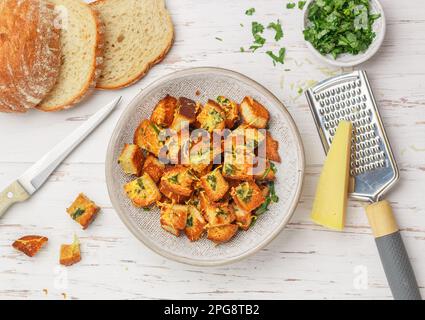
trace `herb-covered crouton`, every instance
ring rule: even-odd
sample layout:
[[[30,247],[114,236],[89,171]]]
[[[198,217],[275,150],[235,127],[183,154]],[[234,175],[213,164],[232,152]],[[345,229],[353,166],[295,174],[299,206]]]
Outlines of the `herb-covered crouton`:
[[[243,122],[253,127],[258,128],[266,128],[269,120],[269,113],[265,107],[257,101],[248,95],[247,97],[245,97],[240,105],[240,112]]]
[[[158,157],[160,151],[163,145],[163,141],[160,141],[159,135],[161,130],[156,124],[149,120],[145,119],[139,125],[134,134],[133,142],[141,148],[146,150]]]
[[[227,182],[222,175],[219,169],[215,169],[215,170],[205,175],[200,178],[201,184],[207,195],[210,200],[214,202],[222,199],[228,190],[229,186]]]
[[[194,177],[189,168],[185,167],[181,165],[177,165],[166,169],[161,179],[160,186],[160,190],[164,195],[172,200],[176,200],[172,194],[180,195],[177,202],[185,201],[191,195],[193,191],[193,187]]]
[[[211,202],[206,205],[206,209],[204,215],[204,216],[208,222],[208,227],[210,227],[229,224],[233,222],[236,218],[233,210],[233,206],[226,202],[224,203],[215,202]]]
[[[232,188],[231,193],[232,197],[237,205],[242,209],[250,212],[260,206],[265,199],[260,189],[256,183],[252,181],[245,181],[235,188]]]
[[[207,231],[207,238],[217,244],[228,242],[236,233],[239,227],[235,224],[226,224],[228,225],[224,225],[208,228]]]
[[[225,114],[225,124],[226,128],[233,128],[235,124],[239,119],[239,108],[238,104],[234,101],[227,98],[223,96],[217,96],[217,101],[221,108],[224,110]]]
[[[248,230],[252,222],[252,216],[251,212],[241,209],[238,205],[234,204],[233,205],[234,211],[236,218],[236,224],[243,230]]]
[[[185,205],[175,204],[165,204],[161,204],[160,224],[163,229],[175,235],[175,236],[179,236],[181,231],[185,229],[186,225],[189,206]]]
[[[197,121],[200,123],[200,128],[207,130],[208,132],[212,132],[216,129],[225,129],[225,120],[226,118],[225,113],[218,103],[212,100],[208,100],[208,101],[203,108],[197,117]]]
[[[199,240],[202,236],[205,230],[206,222],[199,210],[194,206],[190,205],[188,207],[188,214],[186,223],[185,232],[186,235],[190,241],[195,241]]]
[[[152,179],[157,184],[163,174],[165,169],[165,164],[163,163],[157,158],[151,155],[148,155],[145,160],[143,166],[143,172],[147,173]]]
[[[32,257],[36,255],[41,248],[43,246],[48,242],[48,238],[43,236],[33,235],[27,235],[29,236],[24,236],[20,238],[13,242],[12,246],[16,249],[22,252],[26,255],[30,257]]]
[[[69,244],[62,244],[60,250],[60,261],[59,261],[61,265],[69,266],[79,262],[81,259],[80,244],[78,239],[74,234],[74,239],[72,244],[68,245]]]
[[[146,172],[142,176],[124,185],[124,189],[128,197],[133,203],[136,207],[145,207],[149,206],[153,204],[161,199],[161,194],[152,178]]]
[[[197,106],[196,102],[190,99],[181,96],[178,100],[177,107],[175,112],[173,121],[170,128],[177,132],[186,126],[195,122],[197,110]]]
[[[118,159],[118,162],[122,169],[124,173],[128,174],[132,174],[138,176],[140,176],[143,164],[143,155],[142,151],[138,145],[132,144],[125,144],[123,149]]]
[[[197,142],[193,144],[189,151],[189,164],[192,170],[198,175],[210,170],[212,166],[213,157],[213,153],[211,147],[210,141],[204,140],[202,139]]]
[[[82,193],[81,192],[68,209],[67,207],[66,211],[70,216],[70,217],[81,225],[83,229],[86,229],[96,217],[98,212],[101,209],[97,205]]]
[[[161,127],[169,127],[172,123],[174,119],[174,115],[177,105],[177,99],[169,95],[166,96],[166,97],[159,101],[152,112],[150,120],[157,125]]]

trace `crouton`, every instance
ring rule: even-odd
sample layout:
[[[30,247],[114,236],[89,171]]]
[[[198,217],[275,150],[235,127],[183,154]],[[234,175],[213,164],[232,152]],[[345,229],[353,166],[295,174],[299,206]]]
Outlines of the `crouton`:
[[[278,151],[279,147],[279,145],[278,141],[274,140],[269,132],[267,132],[266,137],[266,158],[269,160],[281,163],[281,159]]]
[[[185,229],[187,220],[188,210],[188,205],[170,204],[162,204],[161,208],[160,221],[161,227],[165,230],[175,235],[176,236],[180,236],[180,231]]]
[[[193,191],[193,187],[194,177],[189,168],[185,167],[181,165],[177,165],[166,169],[161,179],[160,186],[160,191],[167,197],[172,200],[175,200],[180,203],[180,202],[188,199]],[[175,195],[180,196],[176,199]]]
[[[74,239],[73,243],[69,245],[65,244],[62,244],[60,250],[60,261],[59,259],[60,264],[66,266],[70,266],[81,261],[80,243],[79,242],[78,238],[74,235]]]
[[[239,119],[239,108],[238,104],[234,101],[227,98],[223,96],[217,96],[217,101],[220,106],[224,111],[225,115],[225,126],[228,128],[233,128],[235,124]]]
[[[143,160],[144,160],[142,151],[138,145],[132,144],[125,144],[123,149],[118,159],[118,163],[121,167],[124,173],[128,174],[132,174],[140,177],[143,164]]]
[[[207,104],[203,108],[197,117],[197,121],[199,122],[201,128],[207,130],[208,132],[212,132],[217,129],[218,130],[225,128],[225,120],[226,118],[225,113],[219,104],[218,104],[212,100],[208,100]]]
[[[215,169],[214,171],[208,173],[200,178],[200,182],[208,197],[212,201],[217,201],[223,198],[223,196],[228,192],[229,186],[227,182],[224,178],[219,170]]]
[[[164,127],[169,127],[172,123],[174,119],[174,115],[177,105],[177,99],[169,95],[166,96],[166,97],[159,101],[152,112],[150,119],[154,123],[159,126]]]
[[[255,155],[248,150],[243,146],[234,149],[232,154],[225,153],[223,164],[222,171],[223,176],[228,179],[241,180],[253,180],[252,171],[254,164],[255,159]]]
[[[185,232],[186,235],[190,241],[195,241],[199,240],[202,236],[205,230],[206,222],[202,215],[197,208],[189,204],[188,209],[188,214],[186,223]]]
[[[149,206],[153,204],[161,199],[161,194],[152,178],[146,172],[142,176],[124,185],[124,189],[128,197],[133,203],[137,207],[145,207]]]
[[[74,201],[69,208],[65,209],[70,216],[70,217],[81,225],[83,229],[86,229],[96,217],[98,212],[101,209],[97,205],[82,193],[80,193]]]
[[[232,188],[231,193],[232,197],[237,205],[242,209],[250,212],[260,206],[265,200],[261,190],[255,182],[251,181],[244,181],[238,187]]]
[[[161,130],[156,124],[149,120],[144,119],[139,125],[134,134],[133,143],[137,145],[141,148],[146,150],[158,157],[160,151],[163,145],[163,141],[160,141],[159,135]]]
[[[180,97],[177,104],[177,108],[175,112],[173,121],[170,128],[177,132],[191,124],[196,120],[197,106],[196,102],[190,99],[184,97]]]
[[[265,129],[261,131],[256,128],[249,127],[247,124],[242,124],[235,129],[234,129],[230,135],[226,138],[225,143],[225,151],[228,151],[231,145],[234,149],[236,146],[245,145],[246,148],[253,151],[255,149],[262,143],[267,139],[264,133]]]
[[[210,141],[206,139],[202,139],[197,142],[190,148],[189,155],[189,164],[195,173],[200,174],[211,170],[213,158],[213,153],[211,147]]]
[[[251,212],[244,210],[237,205],[235,204],[233,204],[234,211],[236,218],[236,224],[243,230],[248,230],[252,222],[252,216]]]
[[[155,157],[151,155],[148,155],[145,160],[143,166],[143,172],[147,173],[152,179],[155,183],[158,183],[165,170],[165,164]]]
[[[224,225],[208,228],[207,231],[207,238],[217,244],[228,242],[236,233],[239,227],[235,224],[226,224],[228,225]]]
[[[266,128],[269,120],[269,113],[266,108],[257,101],[248,95],[247,97],[245,97],[240,105],[240,112],[243,122],[253,127],[258,128]]]
[[[233,206],[226,202],[224,203],[213,202],[212,204],[211,202],[206,205],[206,209],[204,215],[205,218],[208,222],[208,227],[224,225],[232,223],[236,218],[235,214],[233,210]]]
[[[32,257],[36,255],[41,248],[43,246],[48,242],[48,238],[43,236],[33,235],[28,235],[20,238],[13,242],[12,247],[22,252],[26,255],[30,257]]]

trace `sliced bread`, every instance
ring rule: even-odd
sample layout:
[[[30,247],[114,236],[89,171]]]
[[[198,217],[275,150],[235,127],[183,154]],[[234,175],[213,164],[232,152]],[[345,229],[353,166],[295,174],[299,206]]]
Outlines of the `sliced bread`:
[[[171,18],[165,6],[164,0],[99,0],[90,4],[97,9],[106,26],[105,35],[105,46],[103,71],[97,83],[97,88],[106,89],[115,89],[129,86],[144,76],[153,65],[161,61],[169,50],[173,42],[174,33]]]
[[[48,93],[54,85],[59,75],[60,63],[60,31],[53,25],[56,17],[53,6],[41,0],[0,0],[0,112],[25,112],[29,109],[35,107]]]
[[[61,39],[62,63],[58,81],[49,94],[37,107],[41,111],[56,111],[71,107],[85,97],[89,90],[94,87],[101,71],[103,48],[103,37],[104,27],[99,18],[95,10],[91,8],[88,4],[80,0],[49,0],[61,14]]]

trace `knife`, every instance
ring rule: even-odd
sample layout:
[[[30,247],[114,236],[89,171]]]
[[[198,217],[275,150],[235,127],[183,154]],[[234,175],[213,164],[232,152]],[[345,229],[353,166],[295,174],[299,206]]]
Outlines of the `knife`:
[[[15,181],[12,183],[0,193],[0,217],[4,214],[11,205],[17,202],[21,202],[27,200],[33,193],[37,191],[60,163],[68,156],[70,152],[86,138],[111,112],[120,101],[122,97],[118,97],[93,115],[82,125],[69,135],[33,165]]]

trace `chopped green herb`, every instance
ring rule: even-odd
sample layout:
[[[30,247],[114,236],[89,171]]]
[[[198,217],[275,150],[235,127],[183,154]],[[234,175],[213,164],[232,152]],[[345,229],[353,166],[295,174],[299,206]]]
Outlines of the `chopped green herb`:
[[[137,184],[140,188],[140,189],[144,190],[145,188],[143,181],[140,177],[138,180],[137,178]]]
[[[296,4],[292,2],[288,3],[287,3],[286,7],[287,9],[291,9],[295,8]]]
[[[255,35],[259,33],[263,33],[264,29],[264,26],[261,24],[255,21],[253,21],[252,24],[252,34]]]
[[[306,1],[298,1],[298,7],[301,11],[303,9],[306,3]]]
[[[148,207],[143,207],[143,210],[145,211],[149,211],[152,209]]]
[[[191,227],[193,226],[193,218],[194,217],[190,216],[188,218],[187,217],[186,226]]]
[[[225,175],[229,176],[235,173],[235,169],[234,165],[233,165],[229,163],[225,163],[223,168],[224,170]]]
[[[244,27],[243,23],[240,23],[240,26],[243,27]]]
[[[272,162],[270,162],[270,166],[271,170],[275,173],[277,172],[277,168],[275,164]]]
[[[230,101],[229,99],[222,96],[218,96],[216,99],[219,104],[222,105],[227,105],[231,102]]]
[[[237,187],[236,192],[237,195],[243,202],[247,203],[251,200],[253,192],[248,183],[244,183]]]
[[[265,200],[257,210],[255,211],[255,215],[258,216],[268,211],[268,206],[269,206],[271,202],[275,202],[275,203],[279,201],[279,199],[275,192],[274,182],[271,182],[268,184],[269,188],[269,192]]]
[[[340,54],[347,53],[356,55],[367,50],[371,44],[376,35],[372,27],[375,20],[381,16],[376,14],[371,14],[369,0],[316,0],[309,5],[307,14],[309,23],[304,32],[304,38],[308,41],[323,55],[331,54],[336,59]]]
[[[72,214],[72,216],[71,214],[72,219],[76,220],[79,217],[84,214],[85,210],[80,208],[77,208]]]
[[[207,181],[208,183],[215,192],[217,185],[217,180],[215,176],[211,174],[207,176]]]
[[[180,181],[178,181],[179,174],[175,174],[175,175],[168,178],[168,181],[174,184],[176,184]]]
[[[275,30],[275,35],[274,39],[277,41],[279,41],[282,37],[283,39],[283,33],[281,24],[279,20],[276,21],[278,22],[271,22],[268,26],[268,27],[266,28]]]
[[[153,123],[150,123],[151,126],[154,130],[157,135],[161,134],[160,133],[160,129]]]
[[[217,208],[216,211],[216,216],[222,215],[227,216],[228,213],[222,209],[221,208]]]
[[[299,88],[298,88],[297,92],[300,96],[303,92],[303,89],[301,87]]]
[[[223,39],[219,37],[215,37],[215,39],[219,41],[223,41]]]
[[[240,52],[245,52],[245,49],[242,47],[240,47]]]
[[[284,63],[285,53],[286,49],[285,48],[281,48],[279,51],[279,55],[275,55],[272,51],[267,51],[266,54],[270,56],[273,60],[273,64],[276,65],[276,63],[280,63],[282,64]]]
[[[249,8],[251,9],[246,10],[245,14],[249,16],[252,16],[255,12],[255,8]]]

